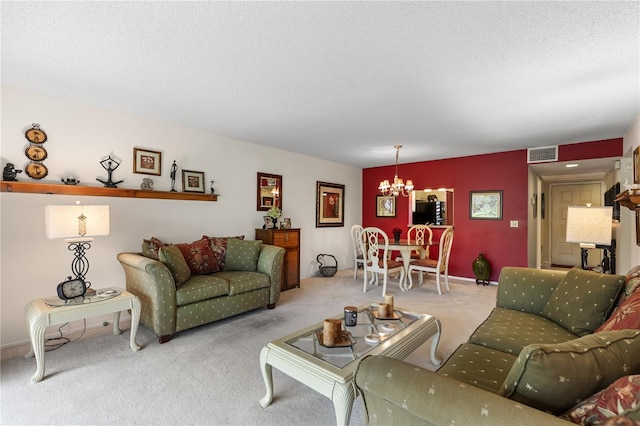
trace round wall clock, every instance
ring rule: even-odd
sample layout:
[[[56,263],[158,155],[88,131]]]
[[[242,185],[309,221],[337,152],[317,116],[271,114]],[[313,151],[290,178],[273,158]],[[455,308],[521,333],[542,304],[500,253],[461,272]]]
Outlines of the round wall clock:
[[[42,161],[46,159],[48,155],[46,149],[38,145],[31,145],[25,150],[25,154],[31,161]]]
[[[40,126],[35,126],[25,132],[25,136],[31,143],[40,144],[46,142],[47,138],[47,136],[45,132],[38,127]]]
[[[47,176],[48,172],[47,168],[44,164],[36,163],[29,163],[25,168],[25,173],[30,177],[34,179],[41,179]]]

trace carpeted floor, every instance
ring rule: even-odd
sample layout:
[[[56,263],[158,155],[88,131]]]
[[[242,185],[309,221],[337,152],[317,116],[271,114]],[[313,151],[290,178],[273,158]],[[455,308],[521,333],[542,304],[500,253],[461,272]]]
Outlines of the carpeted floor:
[[[113,335],[109,326],[46,354],[45,379],[34,385],[29,380],[35,371],[35,360],[17,356],[2,360],[0,380],[0,424],[7,425],[61,424],[68,425],[107,425],[125,424],[154,425],[326,425],[335,424],[335,415],[331,401],[274,368],[274,401],[265,410],[257,403],[266,393],[259,365],[259,352],[268,342],[341,312],[344,306],[382,300],[381,287],[372,287],[363,294],[363,279],[353,280],[353,270],[342,270],[332,278],[320,277],[304,279],[300,288],[283,292],[275,310],[261,309],[226,320],[179,333],[168,343],[160,345],[151,331],[142,325],[139,329],[137,341],[143,348],[137,352],[130,351],[128,330],[119,336]],[[394,295],[397,306],[434,315],[440,319],[443,329],[438,353],[444,360],[469,336],[495,305],[496,286],[476,286],[474,282],[452,280],[450,293],[439,296],[432,278],[426,280],[424,286],[402,293],[393,279],[388,285],[388,292]],[[407,358],[408,362],[433,370],[427,342]],[[354,404],[350,425],[364,425],[365,414],[362,401],[359,397]]]

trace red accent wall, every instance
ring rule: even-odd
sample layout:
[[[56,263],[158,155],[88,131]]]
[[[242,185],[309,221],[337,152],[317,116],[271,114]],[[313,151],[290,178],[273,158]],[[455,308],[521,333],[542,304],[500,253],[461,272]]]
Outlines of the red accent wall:
[[[492,270],[490,280],[496,281],[503,266],[527,266],[528,212],[529,204],[527,150],[516,150],[507,152],[405,164],[399,166],[399,178],[412,179],[416,188],[454,188],[454,240],[449,267],[450,275],[474,278],[471,264],[481,251],[490,263]],[[363,169],[363,226],[377,226],[389,234],[395,226],[406,231],[409,217],[409,199],[401,196],[397,198],[395,218],[376,217],[376,196],[380,194],[376,187],[381,180],[393,178],[395,165]],[[622,139],[616,139],[559,146],[559,161],[622,156]],[[469,220],[469,205],[470,191],[503,190],[503,220]],[[510,220],[518,220],[518,228],[510,228]],[[434,239],[439,239],[441,231],[434,229]]]

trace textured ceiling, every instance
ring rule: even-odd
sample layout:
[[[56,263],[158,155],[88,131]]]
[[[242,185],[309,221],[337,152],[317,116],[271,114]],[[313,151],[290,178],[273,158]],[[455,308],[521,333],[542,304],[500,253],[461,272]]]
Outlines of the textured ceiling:
[[[621,137],[639,111],[640,2],[629,2],[113,2],[1,2],[1,83],[178,125],[201,129],[215,134],[362,167],[393,164],[395,144],[401,144],[400,163]]]

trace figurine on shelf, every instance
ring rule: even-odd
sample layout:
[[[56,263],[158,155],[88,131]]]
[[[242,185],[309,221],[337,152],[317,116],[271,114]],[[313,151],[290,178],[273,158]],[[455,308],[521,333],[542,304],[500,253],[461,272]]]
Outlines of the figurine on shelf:
[[[144,190],[153,190],[153,183],[152,179],[148,178],[143,178],[143,181],[141,185],[141,189]]]
[[[175,182],[178,166],[177,168],[176,161],[174,160],[170,170],[171,185],[171,189],[170,192],[176,192],[175,187]]]
[[[22,172],[22,170],[16,170],[14,164],[12,163],[7,163],[4,168],[3,171],[3,180],[8,181],[17,181],[17,174]]]
[[[64,179],[63,177],[60,181],[66,185],[76,185],[80,183],[81,182],[77,179],[72,177],[71,177]]]
[[[108,179],[107,181],[97,178],[96,180],[104,184],[105,187],[112,188],[117,188],[117,184],[123,183],[123,180],[116,182],[112,182],[112,173],[119,167],[120,163],[116,160],[109,156],[100,162],[101,166],[108,172]]]
[[[211,194],[213,195],[215,194],[214,185],[213,187],[214,181],[212,181],[214,180],[210,181],[211,182],[210,185]]]

